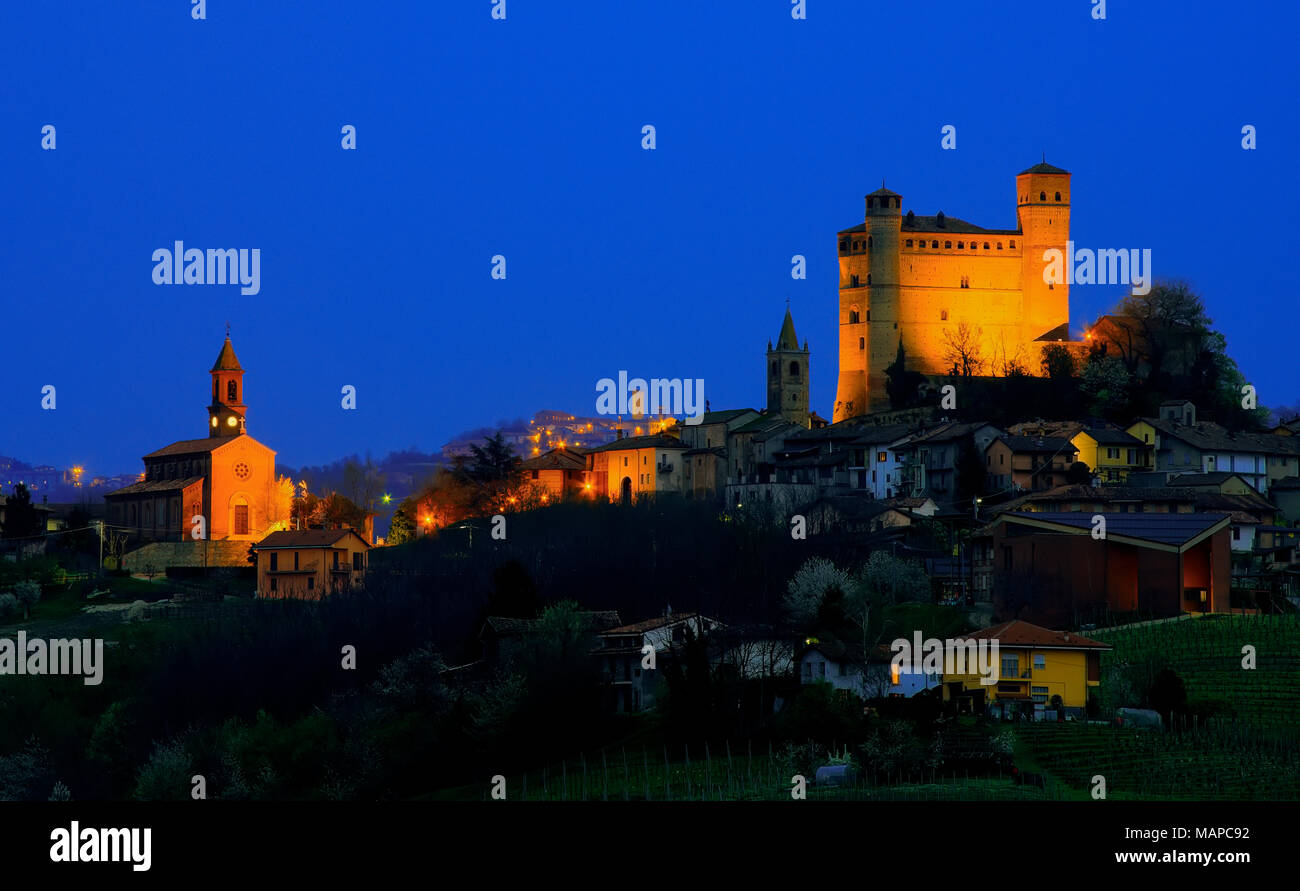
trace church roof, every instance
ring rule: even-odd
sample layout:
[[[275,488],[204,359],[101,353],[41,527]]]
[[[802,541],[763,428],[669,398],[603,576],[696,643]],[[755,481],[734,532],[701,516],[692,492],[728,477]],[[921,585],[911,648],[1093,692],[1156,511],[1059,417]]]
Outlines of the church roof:
[[[901,198],[901,195],[886,188],[882,184],[882,187],[870,193],[866,197],[896,197]]]
[[[207,437],[200,439],[186,440],[176,442],[143,456],[145,459],[177,455],[212,452],[225,445],[238,440],[244,440],[262,445],[246,434],[235,436]]]
[[[1021,172],[1019,175],[1034,174],[1069,174],[1069,171],[1054,166],[1044,162],[1033,166]]]
[[[204,476],[194,476],[176,480],[150,480],[138,482],[106,494],[106,498],[111,497],[149,493],[163,493],[175,491],[179,492],[192,485],[204,480]]]
[[[799,348],[791,313],[787,307],[780,333],[776,345],[776,350],[798,350]]]
[[[210,371],[241,371],[243,370],[238,361],[233,349],[229,335],[227,335],[215,364]]]

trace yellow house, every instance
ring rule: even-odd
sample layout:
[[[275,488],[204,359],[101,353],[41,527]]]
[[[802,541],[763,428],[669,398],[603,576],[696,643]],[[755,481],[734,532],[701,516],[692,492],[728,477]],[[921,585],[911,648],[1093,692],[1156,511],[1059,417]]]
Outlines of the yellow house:
[[[1100,654],[1111,649],[1110,645],[1069,632],[1049,630],[1020,620],[1013,620],[968,635],[961,639],[998,642],[999,675],[996,684],[983,685],[978,671],[965,674],[943,674],[943,697],[945,702],[955,701],[977,713],[991,706],[1003,714],[1047,712],[1058,695],[1064,708],[1079,715],[1086,706],[1089,690],[1100,685]]]
[[[1128,432],[1116,429],[1098,428],[1085,428],[1074,435],[1070,441],[1078,450],[1078,460],[1084,462],[1104,482],[1120,483],[1125,482],[1130,472],[1150,469],[1153,446]]]
[[[257,596],[263,598],[281,598],[317,600],[328,594],[347,591],[364,579],[369,544],[353,529],[312,529],[276,531],[254,546],[257,562]]]

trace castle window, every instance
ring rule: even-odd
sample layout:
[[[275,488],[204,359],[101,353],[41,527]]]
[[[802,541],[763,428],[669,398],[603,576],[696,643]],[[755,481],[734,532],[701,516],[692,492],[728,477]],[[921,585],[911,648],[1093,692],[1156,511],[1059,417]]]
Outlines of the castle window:
[[[988,242],[984,242],[983,245],[983,249],[988,250],[990,246]]]
[[[851,274],[850,279],[850,287],[858,287],[860,283],[859,280],[859,276],[856,274]]]
[[[772,364],[771,372],[773,376],[779,375],[779,362],[774,360]],[[626,458],[625,463],[626,465]]]
[[[860,322],[858,305],[854,305],[849,312],[849,324],[855,324]]]
[[[872,236],[868,236],[867,243],[867,247],[869,248],[873,246],[873,238]]]
[[[948,312],[946,309],[941,311],[941,321],[948,321]]]
[[[868,197],[867,200],[867,205],[868,209],[874,208],[874,198]]]
[[[906,247],[912,247],[913,245],[913,240],[911,239],[907,239],[905,243]]]
[[[936,248],[936,250],[939,246],[939,242],[937,240],[933,240],[931,243],[932,248]]]
[[[1003,246],[1002,242],[997,242],[996,245],[996,249],[998,250],[1002,250]]]
[[[789,367],[789,373],[791,377],[799,377],[800,373],[798,362],[792,361]]]
[[[1009,243],[1011,249],[1015,249],[1016,247],[1016,243],[1014,239],[1011,239]]]
[[[1040,192],[1040,196],[1039,200],[1042,201],[1046,201],[1046,193],[1044,192]]]
[[[951,249],[952,245],[952,241],[945,241],[944,244],[944,248],[947,249]]]
[[[848,242],[847,240],[841,240],[839,245],[841,253],[847,251]]]
[[[1059,191],[1055,193],[1055,201],[1059,203],[1062,199],[1061,194]]]
[[[868,286],[871,285],[871,274],[867,274],[867,281],[866,283]]]
[[[860,337],[859,340],[859,349],[865,349],[865,339]]]
[[[958,241],[957,245],[958,249],[964,249],[965,245],[963,241]]]
[[[228,401],[232,403],[238,403],[237,392],[237,383],[234,379],[228,382],[227,390],[228,392]]]

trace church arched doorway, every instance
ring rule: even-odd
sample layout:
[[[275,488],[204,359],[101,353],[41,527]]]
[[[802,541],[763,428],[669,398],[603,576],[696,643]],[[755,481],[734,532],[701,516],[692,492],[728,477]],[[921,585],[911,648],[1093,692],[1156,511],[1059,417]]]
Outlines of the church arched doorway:
[[[624,477],[621,484],[621,502],[624,504],[630,504],[632,499],[632,485],[630,477]]]

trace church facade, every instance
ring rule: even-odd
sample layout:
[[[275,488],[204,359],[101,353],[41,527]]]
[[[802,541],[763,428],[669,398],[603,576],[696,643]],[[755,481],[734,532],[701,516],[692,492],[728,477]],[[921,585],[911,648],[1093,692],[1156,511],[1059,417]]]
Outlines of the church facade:
[[[997,366],[1013,361],[1030,374],[1038,374],[1044,344],[1069,339],[1068,283],[1044,281],[1044,251],[1055,248],[1064,252],[1069,238],[1070,204],[1070,172],[1043,162],[1016,175],[1016,229],[987,229],[941,213],[925,217],[901,210],[902,196],[883,187],[865,196],[865,222],[838,233],[839,281],[839,374],[833,418],[836,422],[888,407],[885,369],[893,363],[901,340],[909,369],[928,375],[948,374],[953,364],[951,343],[961,337],[962,322],[984,362]]]
[[[145,455],[142,480],[105,496],[108,524],[142,541],[194,541],[195,517],[202,517],[207,540],[260,540],[278,524],[288,524],[287,507],[275,476],[275,452],[247,434],[242,370],[228,335],[210,372],[212,400],[208,407],[208,435],[204,438],[178,441]]]

